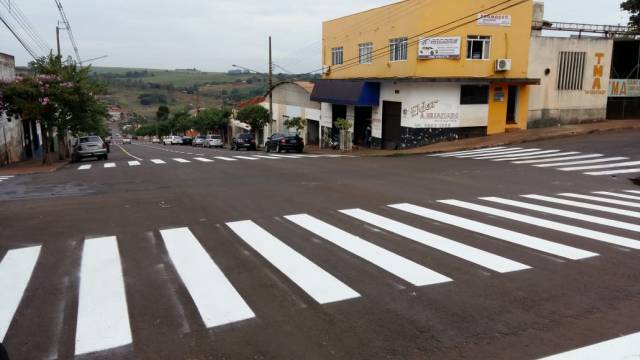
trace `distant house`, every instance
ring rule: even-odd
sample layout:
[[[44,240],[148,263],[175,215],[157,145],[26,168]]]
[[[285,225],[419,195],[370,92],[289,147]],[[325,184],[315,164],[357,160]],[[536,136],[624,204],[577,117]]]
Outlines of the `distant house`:
[[[112,123],[113,122],[124,120],[125,114],[121,108],[117,106],[110,106],[108,109],[109,119]]]

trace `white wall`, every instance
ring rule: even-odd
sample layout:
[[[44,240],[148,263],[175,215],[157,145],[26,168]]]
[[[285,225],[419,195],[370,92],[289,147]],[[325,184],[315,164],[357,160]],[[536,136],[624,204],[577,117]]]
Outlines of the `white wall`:
[[[470,127],[480,127],[487,126],[488,120],[488,104],[476,105],[460,105],[460,98],[461,84],[455,83],[409,82],[405,83],[389,81],[381,83],[380,110],[384,101],[402,102],[402,113],[401,126],[413,128],[447,128]],[[377,116],[382,117],[382,109]]]
[[[531,43],[528,78],[541,78],[541,85],[529,87],[530,91],[529,100],[529,127],[535,127],[550,126],[558,124],[574,123],[606,120],[607,94],[612,56],[613,40],[602,38],[563,38],[532,36]],[[583,90],[557,90],[560,52],[564,51],[573,52],[586,52],[586,60],[583,83]],[[594,77],[594,67],[597,63],[596,53],[605,54],[600,63],[604,68],[603,75],[600,79],[601,90],[593,89]]]

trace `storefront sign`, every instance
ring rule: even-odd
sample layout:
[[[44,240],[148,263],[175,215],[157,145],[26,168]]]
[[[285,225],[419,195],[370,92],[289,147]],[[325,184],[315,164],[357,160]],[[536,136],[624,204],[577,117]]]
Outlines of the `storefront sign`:
[[[586,91],[587,94],[592,95],[605,95],[607,91],[603,89],[602,84],[602,79],[604,75],[604,64],[603,62],[605,54],[603,53],[595,53],[596,61],[593,68],[593,81],[591,89]]]
[[[479,14],[477,22],[478,25],[493,26],[512,26],[512,19],[511,15],[503,15],[495,14],[491,15]]]
[[[608,94],[609,97],[640,97],[640,80],[636,79],[611,79],[609,83],[609,87]]]
[[[420,59],[459,59],[461,55],[461,37],[431,37],[429,38],[421,38],[419,42],[418,57]]]
[[[380,118],[373,118],[372,121],[372,129],[371,136],[375,138],[382,138],[382,119]]]
[[[440,101],[438,98],[430,101],[424,101],[418,104],[413,105],[409,110],[408,116],[416,128],[450,128],[459,126],[460,115],[458,111],[453,111],[453,109],[440,109],[439,105]]]

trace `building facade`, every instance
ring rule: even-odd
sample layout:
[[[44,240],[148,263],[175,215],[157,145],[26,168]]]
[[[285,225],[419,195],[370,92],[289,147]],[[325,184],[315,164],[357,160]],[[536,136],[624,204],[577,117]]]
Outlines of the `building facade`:
[[[310,82],[300,81],[294,82],[283,82],[274,86],[271,92],[273,99],[273,121],[270,129],[267,125],[266,133],[272,134],[275,133],[295,133],[296,129],[290,129],[286,127],[285,123],[288,119],[299,117],[306,121],[306,127],[299,134],[307,145],[319,145],[320,139],[320,127],[321,105],[319,102],[311,101],[310,96],[314,88],[314,84]],[[262,105],[268,109],[270,104],[267,99]],[[271,95],[267,94],[267,98]]]
[[[446,139],[502,133],[511,129],[526,129],[530,87],[539,83],[539,78],[530,78],[528,68],[532,18],[532,1],[521,1],[499,6],[488,0],[462,0],[452,6],[449,0],[407,0],[323,23],[323,63],[325,67],[325,77],[317,83],[310,100],[321,102],[321,131],[324,142],[337,133],[335,122],[343,117],[351,122],[354,145],[377,148],[405,148],[419,146]]]

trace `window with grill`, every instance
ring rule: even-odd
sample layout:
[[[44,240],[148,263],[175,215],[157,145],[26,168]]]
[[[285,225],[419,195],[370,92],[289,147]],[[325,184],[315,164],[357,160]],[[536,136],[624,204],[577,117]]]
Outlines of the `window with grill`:
[[[389,42],[390,61],[407,61],[408,45],[408,40],[406,36],[405,37],[392,39]]]
[[[560,52],[558,69],[558,90],[583,90],[585,67],[586,52]]]
[[[362,64],[371,64],[372,62],[373,43],[370,42],[368,43],[359,44],[359,63]]]
[[[343,64],[343,47],[334,47],[336,48],[332,48],[332,65],[339,65]]]

